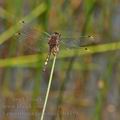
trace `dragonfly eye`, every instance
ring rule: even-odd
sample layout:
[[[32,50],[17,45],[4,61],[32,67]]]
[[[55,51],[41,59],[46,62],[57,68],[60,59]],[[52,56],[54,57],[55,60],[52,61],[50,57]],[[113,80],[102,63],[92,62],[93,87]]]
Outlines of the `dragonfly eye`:
[[[60,34],[58,32],[54,32],[55,36],[56,35]]]
[[[57,32],[54,32],[55,35],[57,35],[61,36],[61,34]]]
[[[61,34],[57,32],[52,33],[57,37],[59,37],[60,39],[61,35]]]

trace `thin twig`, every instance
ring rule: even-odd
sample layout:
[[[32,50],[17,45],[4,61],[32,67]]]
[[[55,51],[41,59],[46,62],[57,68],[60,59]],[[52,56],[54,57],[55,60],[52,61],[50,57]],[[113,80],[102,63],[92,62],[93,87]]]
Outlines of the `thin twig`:
[[[56,57],[55,55],[53,62],[51,71],[49,81],[47,90],[45,98],[45,100],[42,112],[41,117],[41,119],[39,120],[43,120],[44,119],[45,109],[46,111],[46,106],[48,99],[48,97],[51,85],[53,74],[55,64],[56,58]]]

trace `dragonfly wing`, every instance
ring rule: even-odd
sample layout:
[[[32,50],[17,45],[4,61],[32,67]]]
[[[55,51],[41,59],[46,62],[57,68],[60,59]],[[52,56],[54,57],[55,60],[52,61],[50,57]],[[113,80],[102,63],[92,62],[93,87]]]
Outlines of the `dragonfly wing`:
[[[72,48],[77,48],[87,46],[91,44],[93,44],[94,41],[95,40],[89,37],[87,38],[88,37],[84,38],[80,38],[82,37],[77,38],[67,37],[69,38],[66,37],[61,39],[62,43],[63,44],[67,46],[65,47]]]
[[[28,33],[28,31],[22,31],[18,33],[17,33],[16,37],[17,35],[17,39],[19,43],[19,44],[25,47],[25,49],[31,50],[35,52],[44,52],[48,50],[47,48],[46,50],[46,48],[48,44],[47,45],[48,39],[48,35],[45,33],[41,33],[37,31],[33,30],[30,31],[30,29]]]
[[[76,41],[70,38],[66,38],[68,39],[62,39],[61,42],[62,46],[66,46],[68,48],[76,48],[80,47],[79,44],[80,46],[80,42],[78,41]]]
[[[26,21],[22,20],[24,21],[20,21],[20,24],[23,25],[23,28],[18,32],[13,36],[15,36],[18,43],[19,44],[21,45],[19,46],[23,46],[23,49],[28,49],[28,51],[41,52],[45,52],[49,49],[47,49],[48,45],[47,42],[48,44],[48,39],[50,36],[51,35],[46,32],[42,32],[38,25],[35,25],[35,23],[31,23],[27,24]]]

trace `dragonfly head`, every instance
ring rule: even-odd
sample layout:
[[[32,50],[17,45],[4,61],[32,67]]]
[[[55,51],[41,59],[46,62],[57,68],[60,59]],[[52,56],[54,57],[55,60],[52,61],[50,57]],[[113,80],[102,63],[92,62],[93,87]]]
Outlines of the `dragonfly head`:
[[[54,35],[59,37],[60,39],[61,34],[57,32],[54,32]]]

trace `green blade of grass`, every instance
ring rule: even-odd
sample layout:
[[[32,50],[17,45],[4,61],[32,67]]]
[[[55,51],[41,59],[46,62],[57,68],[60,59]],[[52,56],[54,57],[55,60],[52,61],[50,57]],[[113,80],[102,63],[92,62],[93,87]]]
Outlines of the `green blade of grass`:
[[[2,34],[0,36],[0,45],[11,37],[17,32],[24,27],[24,24],[22,24],[19,22],[12,27]],[[46,5],[43,3],[41,4],[36,8],[27,16],[25,17],[21,20],[19,21],[23,21],[23,20],[27,23],[25,24],[29,23],[43,13],[46,9]]]
[[[7,10],[1,7],[0,8],[0,18],[7,19],[8,18],[12,18],[13,20],[14,16],[10,14]]]
[[[72,50],[73,49],[67,50],[61,50],[59,56],[58,54],[58,58],[62,58],[75,56],[74,55],[75,52],[79,53],[77,55],[79,56],[89,54],[99,53],[118,50],[120,49],[120,42],[115,42],[114,43],[104,44],[102,45],[90,46],[86,48],[89,50],[85,50],[85,48],[81,48]],[[0,59],[0,67],[10,67],[19,66],[23,65],[23,67],[27,65],[28,65],[28,68],[30,64],[38,62],[38,58],[39,54],[35,54],[35,55],[22,56],[13,58]],[[46,53],[41,55],[41,56],[44,56],[40,58],[43,60],[43,58],[46,58],[44,57],[48,55]],[[52,55],[51,58],[53,59]]]

